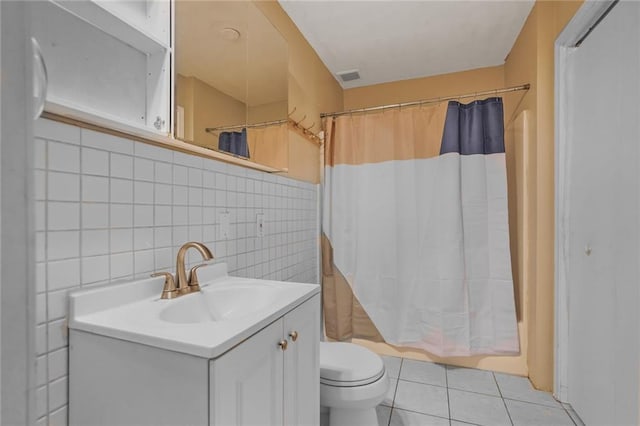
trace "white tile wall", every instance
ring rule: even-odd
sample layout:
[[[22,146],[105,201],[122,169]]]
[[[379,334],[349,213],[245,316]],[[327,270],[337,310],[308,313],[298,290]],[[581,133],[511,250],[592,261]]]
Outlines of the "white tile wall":
[[[297,181],[161,148],[48,120],[38,120],[35,146],[37,289],[37,396],[38,424],[63,425],[67,423],[68,353],[65,321],[68,291],[82,287],[148,276],[152,271],[173,270],[178,247],[190,240],[205,242],[219,261],[226,261],[231,275],[303,282],[319,282],[319,271],[317,185]],[[219,228],[219,215],[225,212],[230,215],[230,237],[223,240]],[[256,238],[256,216],[264,213],[265,236]],[[189,267],[200,260],[195,252],[188,256]]]

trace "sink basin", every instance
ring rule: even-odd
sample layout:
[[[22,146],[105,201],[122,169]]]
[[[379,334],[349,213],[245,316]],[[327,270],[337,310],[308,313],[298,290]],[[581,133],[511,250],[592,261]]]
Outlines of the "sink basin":
[[[262,284],[246,283],[235,283],[231,284],[215,285],[204,287],[199,293],[187,295],[173,301],[159,313],[160,320],[177,324],[190,324],[241,318],[266,308],[276,301],[279,292],[278,288]]]

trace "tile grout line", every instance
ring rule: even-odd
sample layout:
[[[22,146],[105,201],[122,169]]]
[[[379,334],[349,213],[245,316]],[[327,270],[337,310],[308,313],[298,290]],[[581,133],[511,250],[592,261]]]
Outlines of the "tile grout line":
[[[514,423],[512,419],[504,397],[501,390],[494,372],[490,372],[493,377],[499,393],[502,400],[509,419],[512,426]]]
[[[504,400],[514,401],[517,402],[529,404],[541,407],[545,407],[547,408],[559,410],[560,409],[564,409],[564,408],[561,403],[551,406],[553,405],[544,404],[536,402],[528,401],[525,400],[508,397],[503,397]]]
[[[107,194],[107,220],[108,238],[107,242],[108,262],[108,275],[107,280],[110,285],[112,282],[112,257],[113,255],[111,239],[112,240],[113,225],[112,227],[112,207],[111,184],[112,180],[111,175],[111,162],[112,152],[109,152],[107,158],[108,183],[107,188],[108,193]]]
[[[78,204],[79,224],[79,230],[78,234],[79,242],[79,252],[77,257],[79,262],[79,288],[83,288],[83,261],[84,257],[83,242],[84,236],[86,231],[83,230],[83,219],[82,210],[84,198],[83,195],[83,183],[84,179],[83,170],[83,163],[82,159],[85,148],[82,143],[82,135],[80,136],[79,157],[79,200]]]
[[[396,379],[396,383],[394,392],[391,404],[391,408],[387,425],[390,426],[391,422],[392,415],[395,408],[395,400],[399,384],[401,373],[402,367],[404,360],[401,356],[400,361],[400,365],[398,371],[398,376]]]
[[[474,391],[466,389],[462,389],[454,387],[451,387],[450,389],[460,392],[470,393],[497,398],[501,398],[501,396],[489,393]],[[448,385],[445,386],[432,383],[422,382],[405,378],[399,379],[406,382],[436,387],[441,388],[449,388]],[[528,402],[526,401],[519,401],[522,402]],[[538,405],[545,405],[541,404],[535,404]],[[512,400],[512,398],[506,398]],[[482,370],[485,371],[487,370]],[[536,403],[531,403],[534,404]]]
[[[447,397],[448,415],[449,425],[451,426],[451,417],[450,396],[449,392],[448,375],[449,367],[445,364],[444,366],[445,374],[445,381]]]
[[[451,420],[447,418],[437,415],[427,413],[419,411],[403,408],[397,408],[397,410],[417,414],[424,416],[429,417],[446,420]],[[453,419],[455,420],[455,421],[472,425],[476,425],[476,424],[458,420]]]
[[[46,302],[45,337],[46,339],[44,351],[47,365],[47,376],[45,381],[46,397],[46,410],[43,417],[46,417],[47,424],[49,421],[49,401],[50,383],[48,375],[49,354],[50,350],[49,345],[49,314],[48,310],[49,290],[49,281],[48,277],[49,271],[48,235],[49,219],[48,210],[50,201],[49,200],[49,147],[50,141],[46,139],[45,148],[45,161],[44,166],[46,171],[45,174],[44,197],[46,201],[45,229],[43,233],[45,272],[45,293]]]

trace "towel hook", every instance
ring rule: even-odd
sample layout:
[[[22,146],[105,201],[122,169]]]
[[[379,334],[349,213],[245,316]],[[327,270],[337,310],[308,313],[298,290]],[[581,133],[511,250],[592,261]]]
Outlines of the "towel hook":
[[[305,128],[304,126],[303,129],[308,132],[311,130],[309,129],[312,129],[315,125],[315,123],[316,125],[315,120],[310,126]]]
[[[296,112],[297,108],[297,106],[294,106],[293,110],[288,114],[288,117],[290,117]]]

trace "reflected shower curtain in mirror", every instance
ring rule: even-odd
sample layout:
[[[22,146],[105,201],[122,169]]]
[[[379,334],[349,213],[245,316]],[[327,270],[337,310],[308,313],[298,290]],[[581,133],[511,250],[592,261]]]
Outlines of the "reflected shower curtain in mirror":
[[[249,158],[250,153],[249,153],[247,137],[247,129],[243,128],[240,132],[229,131],[221,132],[219,136],[218,145],[219,150],[243,157]]]
[[[509,246],[506,172],[502,98],[492,98],[464,105],[457,102],[325,119],[325,170],[323,216],[323,303],[327,337],[338,340],[361,337],[401,346],[417,347],[439,356],[466,356],[480,354],[511,354],[519,352],[519,346]]]
[[[249,128],[247,132],[248,148],[251,155],[251,160],[257,163],[280,169],[284,169],[288,167],[288,125],[285,121],[285,123],[255,128]]]

